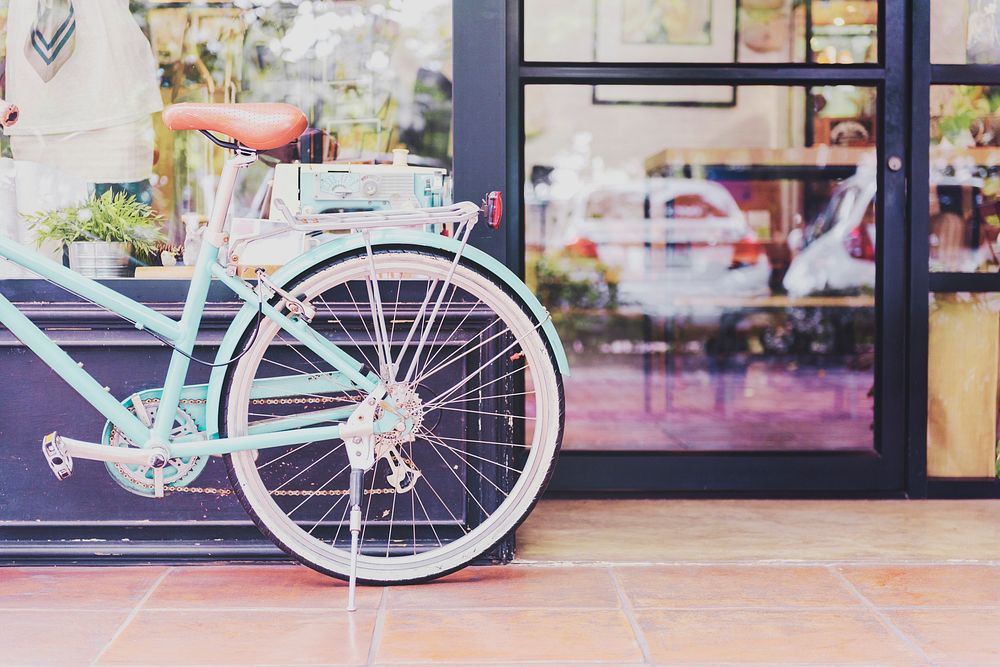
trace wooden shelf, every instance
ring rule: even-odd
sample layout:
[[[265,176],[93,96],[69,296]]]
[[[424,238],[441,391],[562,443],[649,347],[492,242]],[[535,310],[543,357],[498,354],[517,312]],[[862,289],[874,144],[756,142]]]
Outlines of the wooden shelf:
[[[806,148],[771,149],[761,148],[671,148],[662,150],[645,160],[646,173],[653,173],[666,167],[687,165],[745,167],[764,166],[775,166],[854,167],[874,157],[875,147],[833,147],[824,145]]]

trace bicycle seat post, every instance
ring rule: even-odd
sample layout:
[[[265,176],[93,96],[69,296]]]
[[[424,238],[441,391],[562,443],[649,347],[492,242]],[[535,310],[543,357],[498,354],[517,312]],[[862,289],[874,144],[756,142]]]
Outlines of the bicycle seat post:
[[[224,232],[239,172],[257,161],[257,152],[237,149],[232,157],[227,159],[222,170],[207,230],[208,237],[213,245],[220,247],[225,245]]]

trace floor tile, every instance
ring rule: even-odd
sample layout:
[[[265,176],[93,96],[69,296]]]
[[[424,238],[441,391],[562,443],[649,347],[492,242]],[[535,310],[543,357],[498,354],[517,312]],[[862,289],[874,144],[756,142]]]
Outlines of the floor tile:
[[[796,611],[638,610],[636,615],[654,661],[667,664],[714,664],[725,663],[783,665],[811,663],[840,664],[918,665],[923,663],[918,655],[884,627],[872,614],[858,611]]]
[[[931,605],[954,606],[1000,606],[1000,566],[953,564],[955,565],[911,566],[905,565],[858,567],[840,567],[840,571],[865,597],[878,606],[912,606]]]
[[[629,600],[635,607],[705,608],[746,607],[801,607],[860,608],[862,604],[829,569],[824,567],[738,566],[692,566],[671,565],[650,567],[619,567],[614,570]]]
[[[994,667],[1000,664],[1000,614],[994,609],[938,610],[915,609],[911,610],[888,610],[884,613],[899,629],[907,635],[937,664],[970,666],[977,665]]]
[[[366,660],[374,627],[375,613],[371,611],[330,611],[278,612],[230,611],[192,614],[184,611],[142,611],[131,622],[103,656],[98,665],[332,665],[363,664]]]
[[[605,661],[620,664],[642,661],[642,656],[626,618],[621,611],[554,609],[536,610],[510,609],[463,611],[429,611],[392,609],[387,611],[376,658],[379,663],[392,664],[419,662],[448,663],[477,663],[549,661]]]
[[[168,608],[173,609],[196,608],[322,608],[345,609],[347,597],[347,583],[328,577],[303,566],[270,565],[266,566],[198,566],[177,568],[169,573],[146,603],[146,608]],[[380,587],[358,587],[358,606],[364,609],[377,609],[382,592]]]
[[[23,609],[27,608],[56,609],[131,610],[167,568],[155,566],[142,567],[48,567],[0,568],[0,609]]]
[[[0,611],[0,665],[23,667],[39,665],[57,665],[61,667],[90,664],[113,637],[127,616],[125,611],[76,611],[67,612],[37,611]]]
[[[844,562],[877,561],[997,560],[1000,541],[1000,503],[994,501],[878,500],[724,500],[593,499],[581,500],[554,499],[541,501],[518,532],[518,559],[529,561],[688,562],[725,562],[759,560]]]
[[[583,607],[616,608],[621,605],[608,568],[558,567],[532,567],[512,565],[496,567],[471,567],[449,576],[423,585],[390,588],[387,592],[387,606],[391,608],[407,608],[432,609],[482,607]]]

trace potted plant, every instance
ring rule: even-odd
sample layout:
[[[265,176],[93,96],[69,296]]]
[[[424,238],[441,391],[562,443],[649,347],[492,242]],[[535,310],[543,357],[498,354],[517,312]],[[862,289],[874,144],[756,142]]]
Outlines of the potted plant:
[[[150,207],[137,201],[134,196],[109,191],[99,196],[93,195],[83,203],[68,207],[26,215],[25,218],[34,232],[39,245],[46,241],[55,241],[68,251],[70,268],[90,278],[107,278],[128,276],[130,268],[130,258],[134,257],[143,262],[149,261],[158,243],[164,238],[160,228],[162,220]]]

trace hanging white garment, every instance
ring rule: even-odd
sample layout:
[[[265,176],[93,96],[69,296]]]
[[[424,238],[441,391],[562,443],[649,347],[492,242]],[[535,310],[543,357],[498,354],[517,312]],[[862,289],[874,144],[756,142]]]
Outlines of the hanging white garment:
[[[155,138],[151,115],[145,114],[140,118],[127,124],[87,131],[58,134],[15,135],[10,137],[11,148],[16,160],[44,164],[62,171],[67,175],[82,179],[91,183],[123,183],[149,179],[152,173]]]
[[[8,130],[11,136],[28,136],[40,134],[63,134],[126,125],[163,109],[158,83],[157,68],[150,44],[132,17],[128,0],[90,0],[75,2],[76,42],[72,53],[51,80],[45,82],[25,56],[24,48],[37,14],[38,0],[10,0],[6,32],[6,99],[20,107],[21,117],[18,124]]]

